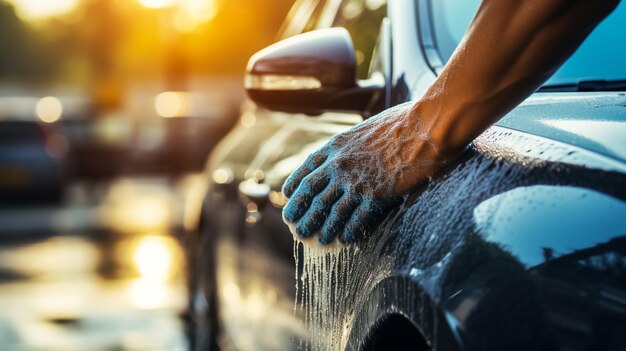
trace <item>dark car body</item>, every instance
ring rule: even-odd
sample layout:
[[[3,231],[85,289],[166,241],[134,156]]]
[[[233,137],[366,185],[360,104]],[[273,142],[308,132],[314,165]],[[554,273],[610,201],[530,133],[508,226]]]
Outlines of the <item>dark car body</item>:
[[[4,205],[12,205],[25,202],[56,202],[62,199],[64,186],[65,166],[65,155],[67,151],[67,144],[66,139],[55,131],[53,125],[46,125],[36,121],[13,119],[0,120],[0,203]]]
[[[464,156],[407,197],[370,236],[352,247],[326,254],[295,243],[280,214],[286,200],[280,192],[284,179],[312,153],[332,136],[363,120],[359,114],[327,112],[318,116],[272,111],[249,102],[244,107],[240,123],[217,147],[206,166],[206,193],[189,236],[190,309],[192,344],[196,349],[287,350],[308,346],[313,349],[380,350],[624,350],[626,346],[626,258],[626,92],[536,93],[478,138]],[[428,21],[431,10],[429,1],[389,1],[371,43],[373,53],[369,73],[384,77],[383,109],[420,97],[443,64]],[[299,1],[284,29],[288,36],[304,30],[342,24],[336,17],[351,1],[328,1],[318,13],[315,1]],[[352,32],[356,49],[360,50],[358,33]],[[316,24],[309,27],[309,18],[315,18]]]

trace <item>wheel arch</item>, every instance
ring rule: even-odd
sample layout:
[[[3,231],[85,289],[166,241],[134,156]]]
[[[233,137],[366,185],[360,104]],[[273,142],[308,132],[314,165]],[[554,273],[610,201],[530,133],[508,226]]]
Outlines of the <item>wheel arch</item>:
[[[370,291],[367,298],[355,308],[352,326],[345,349],[349,351],[372,351],[394,349],[451,351],[462,350],[460,337],[453,330],[446,315],[422,288],[415,282],[407,277],[401,276],[394,276],[382,280]],[[414,348],[395,348],[394,345],[406,345]]]

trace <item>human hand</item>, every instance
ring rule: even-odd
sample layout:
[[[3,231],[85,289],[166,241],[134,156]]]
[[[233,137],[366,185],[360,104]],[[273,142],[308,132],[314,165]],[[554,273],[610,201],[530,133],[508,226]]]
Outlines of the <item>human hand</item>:
[[[284,220],[301,239],[316,235],[320,244],[330,244],[336,237],[341,244],[353,243],[382,220],[392,208],[400,204],[407,193],[427,180],[444,166],[445,160],[439,153],[438,148],[429,137],[430,125],[420,118],[412,103],[406,103],[387,110],[359,124],[347,131],[333,136],[327,144],[309,156],[305,162],[288,178],[283,187],[283,193],[289,200],[283,211]]]

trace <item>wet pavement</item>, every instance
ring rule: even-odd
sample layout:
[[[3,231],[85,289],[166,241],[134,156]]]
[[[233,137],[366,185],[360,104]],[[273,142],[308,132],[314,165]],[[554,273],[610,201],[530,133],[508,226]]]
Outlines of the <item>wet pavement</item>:
[[[0,350],[185,350],[186,344],[181,313],[185,305],[183,252],[179,240],[185,199],[196,176],[187,176],[173,181],[159,178],[125,178],[99,184],[74,184],[68,188],[68,198],[63,205],[0,209]]]

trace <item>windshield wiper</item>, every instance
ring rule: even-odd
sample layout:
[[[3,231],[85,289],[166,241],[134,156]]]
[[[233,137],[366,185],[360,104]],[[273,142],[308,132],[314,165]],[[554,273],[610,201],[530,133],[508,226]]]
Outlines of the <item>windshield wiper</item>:
[[[538,92],[583,92],[606,91],[626,91],[626,79],[622,80],[582,80],[575,83],[545,85],[538,89]]]

